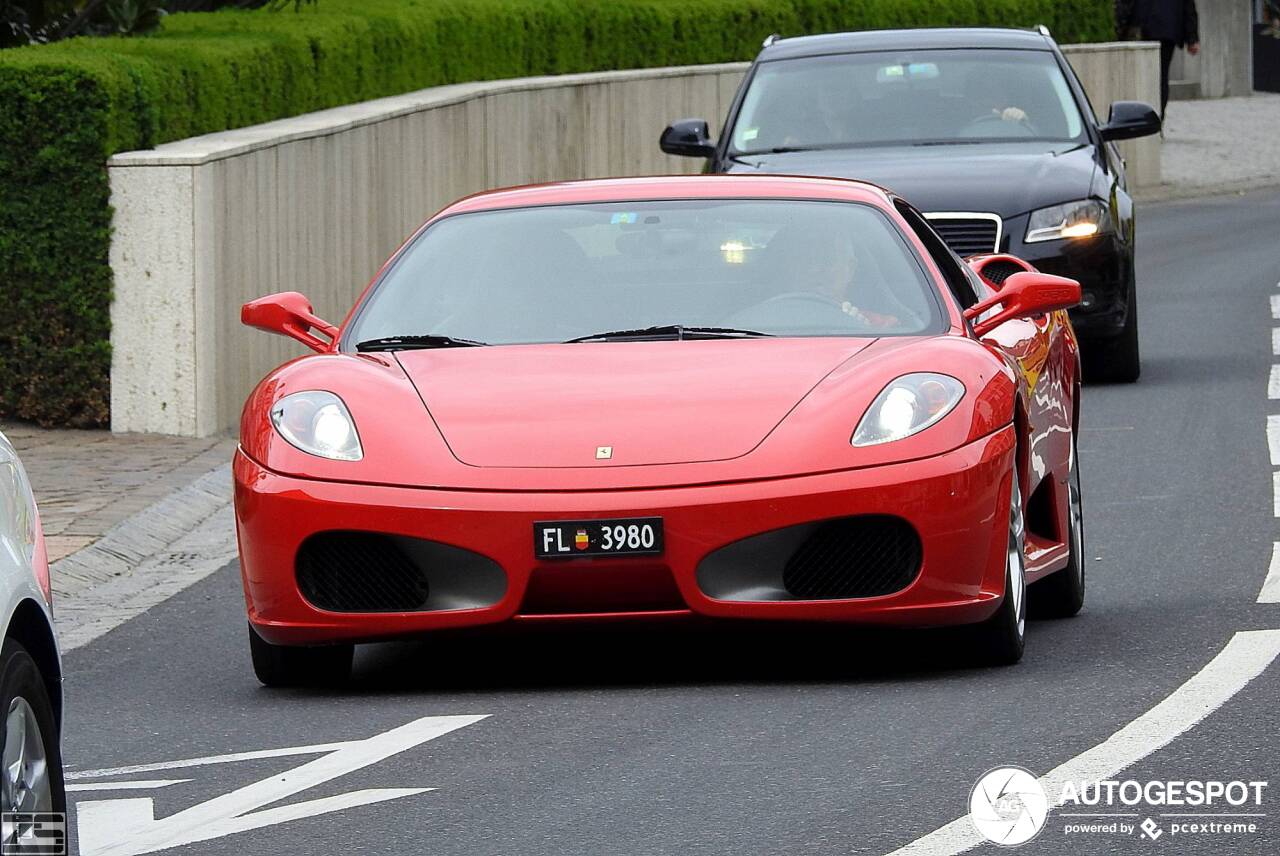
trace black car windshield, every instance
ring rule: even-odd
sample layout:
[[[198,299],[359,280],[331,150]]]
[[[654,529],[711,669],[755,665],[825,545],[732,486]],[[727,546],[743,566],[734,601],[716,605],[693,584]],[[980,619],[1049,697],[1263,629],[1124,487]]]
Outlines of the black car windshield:
[[[939,297],[913,249],[881,210],[861,203],[782,200],[722,199],[562,205],[468,213],[446,217],[426,229],[393,264],[357,314],[344,339],[347,347],[384,350],[457,344],[504,344],[651,339],[752,338],[756,336],[871,336],[919,334],[943,329]]]
[[[871,52],[762,62],[756,70],[731,133],[731,154],[745,155],[794,150],[871,146],[1024,141],[1083,141],[1084,124],[1071,90],[1053,54],[1047,51],[950,49],[903,52]]]

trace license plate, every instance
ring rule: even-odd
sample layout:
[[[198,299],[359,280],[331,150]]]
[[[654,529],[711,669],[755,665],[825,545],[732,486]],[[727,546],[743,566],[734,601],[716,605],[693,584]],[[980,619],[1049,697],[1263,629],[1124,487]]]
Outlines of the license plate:
[[[658,517],[575,521],[547,521],[534,523],[534,553],[538,559],[563,559],[588,556],[643,555],[660,555],[664,548],[662,519]]]

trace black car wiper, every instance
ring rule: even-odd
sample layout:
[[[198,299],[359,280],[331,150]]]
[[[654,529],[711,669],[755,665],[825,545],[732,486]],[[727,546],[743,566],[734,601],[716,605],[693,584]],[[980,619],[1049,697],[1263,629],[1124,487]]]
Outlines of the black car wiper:
[[[786,145],[773,147],[766,149],[737,151],[730,154],[731,157],[740,156],[756,156],[772,154],[780,154],[848,149],[861,147],[860,143],[836,143],[805,145]]]
[[[568,340],[564,343],[597,342],[635,340],[664,340],[673,338],[677,340],[731,338],[748,338],[769,337],[773,334],[735,328],[674,325],[659,325],[645,328],[611,331],[592,334]]]
[[[915,141],[909,144],[915,147],[944,146],[953,145],[976,145],[994,142],[1004,142],[1011,141],[1000,138],[994,139],[982,138],[978,139],[972,138],[966,139],[943,139]],[[1015,142],[1024,140],[1026,138],[1017,138],[1010,140]]]
[[[357,352],[393,351],[419,349],[458,347],[487,346],[487,343],[443,335],[408,335],[379,338],[363,341],[356,345]]]

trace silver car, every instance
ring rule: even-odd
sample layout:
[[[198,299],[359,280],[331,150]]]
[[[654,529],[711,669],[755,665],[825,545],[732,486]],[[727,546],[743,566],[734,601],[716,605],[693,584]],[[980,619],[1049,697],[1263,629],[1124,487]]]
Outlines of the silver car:
[[[0,606],[3,610],[3,644],[0,650],[0,715],[4,715],[0,772],[0,811],[5,812],[1,848],[7,853],[11,844],[23,843],[31,828],[9,814],[66,812],[60,742],[62,716],[61,663],[52,621],[50,573],[37,508],[24,470],[10,442],[0,432]]]

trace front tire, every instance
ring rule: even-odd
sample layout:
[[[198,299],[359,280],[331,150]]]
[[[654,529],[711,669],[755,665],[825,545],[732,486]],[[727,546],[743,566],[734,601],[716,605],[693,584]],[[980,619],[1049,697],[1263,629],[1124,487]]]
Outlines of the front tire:
[[[336,686],[346,682],[350,676],[354,646],[349,644],[305,647],[273,645],[265,640],[249,625],[250,651],[255,675],[264,686],[275,687]]]
[[[1017,470],[1013,471],[1006,557],[1005,594],[997,613],[976,627],[975,638],[979,659],[992,665],[1012,665],[1021,659],[1025,646],[1026,618],[1025,537],[1022,505]]]
[[[1122,383],[1136,382],[1140,378],[1141,368],[1136,293],[1136,284],[1129,283],[1128,308],[1125,324],[1118,336],[1112,338],[1086,341],[1082,343],[1081,353],[1085,366],[1085,378],[1089,381],[1104,381]]]
[[[1085,603],[1085,563],[1083,509],[1077,449],[1073,438],[1068,480],[1068,536],[1069,556],[1067,566],[1034,584],[1029,591],[1031,608],[1036,617],[1063,618],[1077,615]]]
[[[0,810],[7,812],[66,812],[66,798],[58,730],[46,684],[34,660],[23,646],[14,639],[6,639],[0,652],[0,715],[4,716],[0,748],[3,759],[0,771]],[[4,852],[19,852],[21,843],[15,839],[5,839],[0,845]]]

